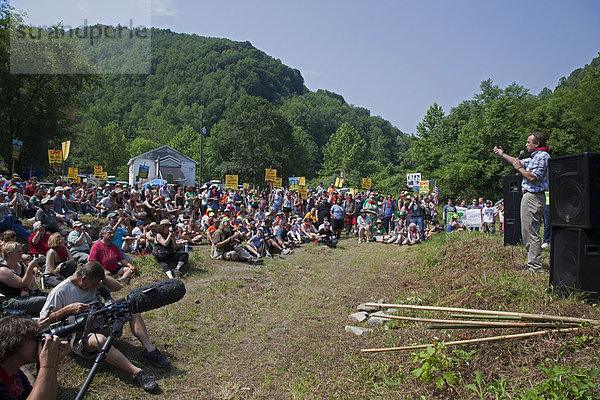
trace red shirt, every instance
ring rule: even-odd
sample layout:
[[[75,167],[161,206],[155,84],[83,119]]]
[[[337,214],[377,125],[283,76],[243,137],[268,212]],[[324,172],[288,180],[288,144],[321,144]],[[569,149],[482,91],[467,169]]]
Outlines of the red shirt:
[[[113,243],[107,246],[100,240],[93,244],[90,250],[89,261],[97,261],[108,271],[113,273],[118,271],[121,267],[118,263],[125,258],[124,257],[120,249]]]
[[[51,233],[45,232],[43,236],[39,239],[37,244],[34,244],[32,241],[35,235],[35,232],[30,235],[28,239],[30,249],[30,253],[35,254],[40,254],[45,255],[50,248],[48,245],[48,240]]]

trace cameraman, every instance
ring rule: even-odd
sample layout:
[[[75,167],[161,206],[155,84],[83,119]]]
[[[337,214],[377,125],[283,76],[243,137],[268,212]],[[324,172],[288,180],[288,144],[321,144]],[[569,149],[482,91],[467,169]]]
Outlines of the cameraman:
[[[50,323],[60,321],[70,315],[79,314],[89,309],[91,304],[98,302],[98,287],[101,283],[110,291],[117,291],[122,289],[122,285],[110,276],[105,274],[102,265],[94,261],[90,261],[81,267],[74,275],[62,282],[52,290],[40,314],[40,318],[48,317]],[[143,362],[148,362],[158,368],[165,368],[171,365],[152,343],[149,337],[145,323],[140,314],[131,314],[130,329],[145,349],[139,359]],[[116,347],[111,347],[106,356],[106,361],[110,364],[130,373],[144,390],[150,392],[157,388],[157,383],[143,370],[133,365]],[[72,341],[73,352],[84,358],[93,359],[106,341],[106,337],[101,333],[91,332],[77,332]]]
[[[30,319],[17,316],[9,316],[0,320],[0,399],[6,400],[23,399],[31,400],[46,399],[56,399],[57,389],[57,368],[60,362],[69,353],[69,346],[67,342],[63,342],[56,336],[46,335],[43,346],[39,343],[40,337],[40,329],[37,323]],[[22,365],[39,362],[39,370],[33,388],[25,375],[20,369]]]

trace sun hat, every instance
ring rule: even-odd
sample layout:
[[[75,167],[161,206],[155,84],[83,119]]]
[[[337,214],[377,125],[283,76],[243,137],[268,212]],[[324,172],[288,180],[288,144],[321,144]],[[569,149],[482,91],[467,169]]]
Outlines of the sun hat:
[[[159,226],[166,225],[170,225],[170,221],[167,219],[163,219],[163,221],[162,219],[158,225]]]

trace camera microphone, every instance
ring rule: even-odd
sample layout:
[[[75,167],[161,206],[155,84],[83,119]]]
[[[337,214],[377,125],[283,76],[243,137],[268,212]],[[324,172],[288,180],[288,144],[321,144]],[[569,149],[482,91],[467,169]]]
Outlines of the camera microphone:
[[[516,158],[521,159],[525,156],[526,152],[523,150],[522,149],[519,153],[518,157]]]

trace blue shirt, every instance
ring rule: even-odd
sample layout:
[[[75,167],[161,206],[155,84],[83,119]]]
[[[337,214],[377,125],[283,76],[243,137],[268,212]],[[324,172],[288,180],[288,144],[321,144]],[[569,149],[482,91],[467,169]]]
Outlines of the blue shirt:
[[[537,150],[532,153],[531,157],[523,160],[522,159],[523,167],[537,177],[537,182],[531,182],[524,178],[522,181],[522,190],[530,192],[541,192],[549,190],[548,163],[550,156],[545,150]]]
[[[342,206],[336,204],[331,207],[331,213],[333,217],[333,219],[340,220],[342,220],[344,218],[345,214],[345,208]]]

